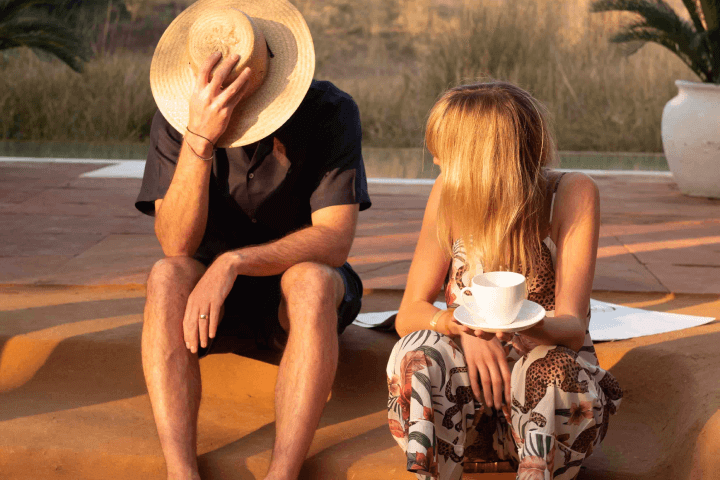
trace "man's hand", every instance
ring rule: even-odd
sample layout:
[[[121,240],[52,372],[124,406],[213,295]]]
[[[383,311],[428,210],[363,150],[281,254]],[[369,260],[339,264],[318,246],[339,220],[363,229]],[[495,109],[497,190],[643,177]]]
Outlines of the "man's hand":
[[[201,278],[188,298],[183,323],[184,338],[187,348],[193,353],[198,352],[198,343],[203,348],[207,347],[208,338],[215,338],[224,302],[233,286],[237,276],[231,256],[227,254],[223,254],[216,259]]]
[[[246,68],[231,84],[224,88],[222,86],[228,75],[239,59],[236,54],[229,56],[217,69],[214,74],[211,74],[213,68],[221,58],[220,52],[216,52],[209,57],[198,71],[193,91],[189,103],[189,119],[188,128],[191,133],[195,133],[199,139],[204,138],[215,144],[227,127],[233,110],[242,98],[247,89],[250,69]]]
[[[511,388],[511,373],[506,358],[506,352],[499,339],[493,336],[491,340],[487,341],[469,334],[461,334],[461,341],[468,367],[468,372],[472,390],[476,399],[484,403],[486,407],[495,407],[498,411],[502,411],[506,418],[510,420]],[[503,403],[503,394],[506,399]],[[481,385],[482,393],[483,398],[481,398]]]

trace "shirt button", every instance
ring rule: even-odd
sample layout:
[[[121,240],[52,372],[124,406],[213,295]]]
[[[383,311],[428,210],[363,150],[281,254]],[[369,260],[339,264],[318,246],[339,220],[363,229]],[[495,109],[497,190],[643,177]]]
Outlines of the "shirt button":
[[[248,178],[249,176],[249,180],[250,179],[254,178],[254,173],[249,173]]]
[[[256,218],[252,218],[251,221],[253,223],[257,223],[257,219]]]

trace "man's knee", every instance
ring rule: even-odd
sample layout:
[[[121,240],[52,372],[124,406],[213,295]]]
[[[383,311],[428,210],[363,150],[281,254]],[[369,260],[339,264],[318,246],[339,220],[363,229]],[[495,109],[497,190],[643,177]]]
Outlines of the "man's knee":
[[[337,308],[342,300],[345,288],[339,273],[331,267],[322,264],[306,262],[291,266],[283,275],[281,281],[281,287],[283,299],[288,305],[301,304],[305,308],[314,309]]]
[[[148,280],[148,289],[155,288],[182,287],[188,285],[195,285],[204,272],[205,268],[200,262],[189,257],[165,257],[155,263],[151,270]]]
[[[175,351],[167,345],[184,348],[182,332],[182,320],[188,296],[205,270],[202,264],[189,257],[167,257],[155,263],[148,278],[147,285],[147,298],[145,308],[143,332],[143,353],[158,349],[167,353]]]
[[[152,268],[147,281],[147,297],[148,301],[153,301],[164,297],[169,294],[178,293],[184,295],[188,295],[194,286],[199,280],[206,269],[201,263],[189,257],[166,257],[156,262]]]

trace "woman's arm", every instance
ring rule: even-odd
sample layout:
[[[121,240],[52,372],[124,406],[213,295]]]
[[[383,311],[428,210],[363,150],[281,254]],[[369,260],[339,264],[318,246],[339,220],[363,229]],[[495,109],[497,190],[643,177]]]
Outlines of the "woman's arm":
[[[398,333],[403,336],[415,331],[434,328],[429,324],[438,312],[442,312],[438,318],[435,330],[451,335],[461,344],[466,357],[472,390],[476,399],[488,407],[492,406],[501,411],[509,418],[510,392],[510,372],[505,356],[505,352],[499,340],[493,334],[486,340],[473,336],[469,329],[453,321],[453,311],[437,309],[433,304],[442,288],[451,260],[443,251],[438,239],[436,220],[443,177],[439,177],[432,189],[425,212],[419,240],[413,258],[405,291],[395,325]]]
[[[434,329],[454,337],[455,341],[461,344],[468,367],[471,388],[476,399],[484,404],[486,408],[494,407],[509,419],[511,373],[505,357],[506,353],[499,339],[493,334],[477,338],[470,329],[454,321],[452,309],[442,310],[432,305],[440,292],[451,261],[450,257],[443,251],[438,239],[436,222],[442,184],[442,175],[434,184],[425,212],[419,240],[413,258],[404,295],[396,321],[396,329],[401,336],[420,330],[432,328],[430,322],[438,312],[442,312]]]
[[[425,211],[421,231],[409,272],[406,288],[396,320],[395,327],[400,336],[404,336],[412,332],[425,329],[431,329],[430,322],[439,309],[433,305],[441,289],[450,264],[450,259],[443,251],[437,237],[437,224],[436,220],[442,185],[442,177],[438,177],[433,187]],[[446,310],[438,320],[436,330],[447,332],[447,326],[452,328],[451,333],[458,334],[458,325],[451,321],[452,311]]]
[[[535,327],[521,333],[536,344],[555,345],[563,345],[576,351],[582,347],[587,327],[587,316],[594,275],[599,237],[600,207],[598,188],[591,178],[581,173],[570,173],[565,176],[556,194],[551,236],[557,246],[556,279],[556,301],[555,317],[547,317]]]

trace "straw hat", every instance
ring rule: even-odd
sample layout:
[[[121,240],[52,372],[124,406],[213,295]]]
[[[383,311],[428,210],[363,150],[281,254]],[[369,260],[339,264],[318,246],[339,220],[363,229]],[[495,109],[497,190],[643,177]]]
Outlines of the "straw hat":
[[[309,29],[299,11],[286,0],[198,0],[179,15],[165,31],[155,50],[150,71],[150,80],[153,96],[161,112],[170,124],[180,132],[184,132],[188,123],[189,100],[198,70],[211,53],[220,50],[224,58],[236,52],[241,58],[223,85],[230,84],[247,65],[251,68],[250,91],[235,108],[226,131],[217,142],[217,147],[237,147],[253,143],[271,134],[290,118],[300,104],[308,90],[314,73],[315,57],[313,44]]]

